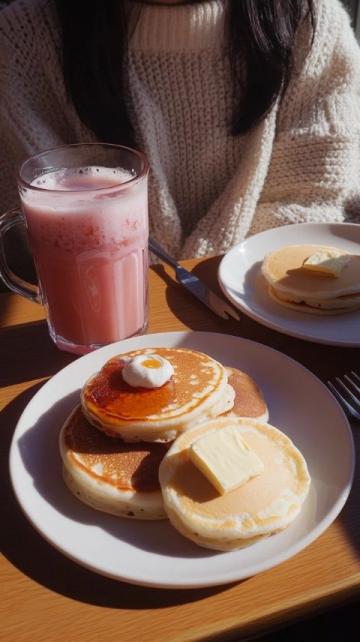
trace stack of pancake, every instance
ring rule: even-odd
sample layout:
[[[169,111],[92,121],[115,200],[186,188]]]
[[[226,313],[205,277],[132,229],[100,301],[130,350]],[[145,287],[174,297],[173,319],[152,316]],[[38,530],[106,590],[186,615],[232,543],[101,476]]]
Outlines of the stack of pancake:
[[[296,310],[319,315],[339,314],[356,310],[360,308],[360,255],[353,255],[337,248],[324,246],[307,244],[308,245],[297,245],[285,246],[267,255],[262,263],[262,273],[267,283],[269,295],[279,304]]]
[[[115,356],[85,383],[81,393],[81,403],[73,411],[61,429],[60,444],[64,479],[71,492],[82,501],[98,510],[124,517],[140,519],[169,519],[178,531],[201,546],[230,551],[286,527],[299,511],[309,488],[309,478],[303,457],[287,437],[267,423],[268,409],[261,392],[250,376],[236,369],[226,367],[206,354],[183,348],[146,348]],[[191,458],[192,445],[206,433],[225,436],[229,427],[248,449],[258,453],[262,461],[260,474],[251,474],[248,480],[229,492],[220,493]],[[145,372],[150,372],[149,384],[144,378],[139,386],[138,363]],[[164,367],[167,373],[165,381],[160,378]],[[135,377],[129,371],[136,362]],[[218,455],[224,459],[221,446]]]

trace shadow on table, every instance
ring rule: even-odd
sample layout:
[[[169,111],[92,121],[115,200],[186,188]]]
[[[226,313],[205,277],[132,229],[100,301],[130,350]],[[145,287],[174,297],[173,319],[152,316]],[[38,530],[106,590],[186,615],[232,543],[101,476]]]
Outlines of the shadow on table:
[[[46,321],[38,321],[4,328],[0,330],[0,363],[7,366],[0,369],[0,386],[6,386],[53,375],[74,360],[77,356],[58,350],[49,336]]]
[[[0,482],[4,497],[2,513],[3,522],[8,527],[0,530],[1,549],[5,557],[24,574],[50,589],[73,599],[93,604],[117,608],[139,609],[150,608],[161,608],[203,599],[211,595],[227,590],[232,585],[199,589],[174,590],[149,588],[132,585],[98,575],[71,561],[43,539],[30,524],[22,512],[16,500],[10,479],[8,463],[9,451],[15,426],[23,410],[31,398],[40,388],[40,383],[20,395],[0,413]],[[125,528],[119,530],[119,521],[111,516],[93,511],[73,498],[64,486],[61,476],[61,464],[57,449],[58,426],[53,423],[63,415],[74,402],[78,394],[74,393],[43,416],[19,441],[19,447],[24,465],[41,495],[67,517],[80,523],[90,523],[108,531],[114,537],[122,536],[125,540],[138,531],[136,545],[156,552],[156,539],[153,535],[148,543],[141,532],[147,525],[154,530],[154,524],[141,523],[141,527],[130,520],[121,520]],[[168,546],[179,553],[184,545],[181,536],[174,533]],[[198,554],[209,555],[215,553],[203,550]]]
[[[348,499],[341,513],[340,512],[339,522],[357,554],[360,558],[360,511],[359,502],[360,480],[360,469],[359,465],[355,465],[354,479],[352,489]],[[354,423],[353,426],[353,432],[355,448],[355,461],[360,462],[360,435],[358,434],[359,426]]]
[[[268,634],[250,638],[258,642],[301,642],[313,640],[327,642],[338,642],[343,638],[348,642],[355,642],[358,638],[358,622],[359,600],[355,602],[345,603],[332,609],[322,609],[315,613],[299,620],[290,625],[285,625]],[[249,639],[249,638],[233,638],[233,642],[238,642]],[[345,622],[347,626],[345,635],[343,634]]]

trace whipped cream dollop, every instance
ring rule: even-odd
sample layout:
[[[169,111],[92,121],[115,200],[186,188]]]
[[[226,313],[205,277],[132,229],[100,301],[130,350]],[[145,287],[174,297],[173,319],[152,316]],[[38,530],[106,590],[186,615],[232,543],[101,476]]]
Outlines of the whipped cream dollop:
[[[155,388],[160,387],[170,380],[174,372],[172,364],[166,359],[156,354],[141,354],[129,359],[125,365],[122,372],[123,378],[128,385],[135,387]]]

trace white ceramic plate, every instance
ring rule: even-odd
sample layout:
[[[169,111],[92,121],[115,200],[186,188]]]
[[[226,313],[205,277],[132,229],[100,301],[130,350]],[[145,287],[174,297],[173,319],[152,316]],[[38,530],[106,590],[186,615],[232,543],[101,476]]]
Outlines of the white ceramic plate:
[[[48,381],[34,396],[23,412],[15,431],[10,452],[10,473],[15,493],[26,515],[38,531],[61,552],[87,568],[110,577],[142,585],[175,588],[201,587],[228,583],[248,577],[283,562],[308,545],[324,531],[336,517],[347,499],[352,481],[354,465],[353,441],[348,422],[334,398],[317,378],[297,362],[274,350],[258,343],[223,334],[174,332],[136,337],[98,350],[73,362]],[[91,509],[72,496],[63,483],[58,445],[59,429],[70,411],[79,399],[79,392],[86,379],[101,367],[106,360],[116,353],[144,346],[184,346],[208,353],[225,364],[242,369],[254,377],[262,389],[268,404],[272,423],[287,433],[304,454],[312,477],[311,489],[300,516],[285,531],[245,549],[234,552],[221,553],[198,547],[178,534],[167,521],[145,522],[117,518]]]
[[[289,309],[276,303],[268,295],[265,281],[261,274],[261,264],[265,255],[285,245],[309,243],[335,246],[356,254],[360,254],[360,224],[297,224],[274,228],[250,237],[232,248],[224,257],[219,266],[218,277],[220,286],[227,297],[236,307],[257,321],[271,328],[292,336],[320,343],[348,346],[360,346],[360,310],[339,315],[319,316]]]

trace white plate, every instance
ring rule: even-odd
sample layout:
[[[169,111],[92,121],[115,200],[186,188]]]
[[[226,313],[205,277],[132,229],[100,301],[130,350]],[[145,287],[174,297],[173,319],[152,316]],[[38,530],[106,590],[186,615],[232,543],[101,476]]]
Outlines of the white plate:
[[[324,531],[336,517],[347,499],[352,481],[354,465],[354,447],[349,424],[334,398],[317,378],[297,362],[266,346],[236,337],[212,333],[173,332],[136,337],[98,350],[73,362],[48,381],[35,395],[25,409],[16,427],[10,453],[10,473],[15,493],[26,515],[38,531],[61,552],[87,568],[110,577],[142,585],[175,588],[201,587],[228,583],[248,577],[283,562],[308,545]],[[263,391],[269,407],[271,422],[290,436],[306,457],[312,479],[311,489],[300,516],[285,531],[242,550],[226,553],[221,553],[198,547],[178,534],[167,521],[145,522],[117,518],[91,509],[72,496],[63,483],[58,445],[59,428],[79,398],[79,390],[89,376],[100,368],[106,360],[116,353],[143,346],[184,346],[206,352],[225,364],[243,369],[255,378]]]
[[[356,254],[360,254],[360,224],[309,224],[290,225],[274,228],[250,237],[232,248],[224,257],[219,266],[218,277],[220,286],[227,297],[236,307],[257,321],[271,328],[292,336],[320,343],[347,346],[360,346],[360,310],[339,315],[321,316],[292,310],[278,304],[269,297],[264,279],[261,274],[261,264],[265,255],[285,245],[309,243],[335,246]]]

